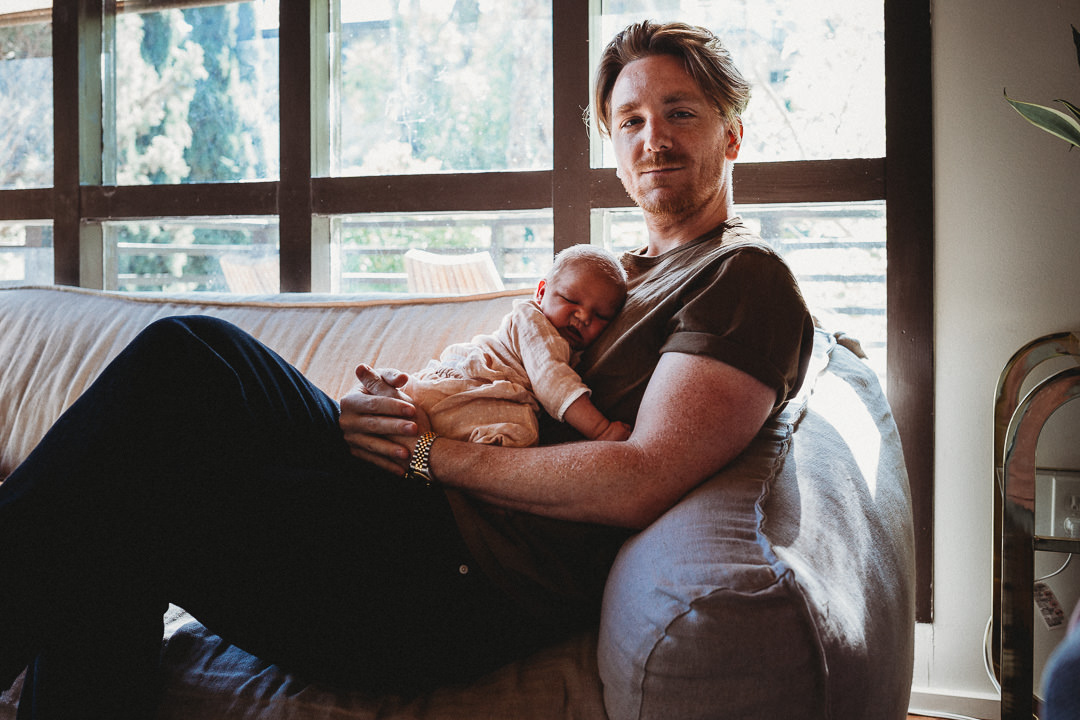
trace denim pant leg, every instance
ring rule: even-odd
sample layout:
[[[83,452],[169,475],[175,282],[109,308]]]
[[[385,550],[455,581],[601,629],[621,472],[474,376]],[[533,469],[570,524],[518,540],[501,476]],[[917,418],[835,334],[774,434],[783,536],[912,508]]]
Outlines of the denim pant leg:
[[[266,348],[227,323],[207,318],[181,318],[156,322],[132,342],[58,421],[27,460],[0,487],[0,572],[6,589],[0,598],[0,683],[9,684],[25,664],[38,655],[34,675],[42,694],[33,705],[52,708],[50,697],[78,696],[61,688],[62,683],[75,683],[80,654],[87,675],[103,663],[106,642],[114,659],[134,675],[145,669],[146,648],[160,646],[161,610],[168,601],[161,566],[186,538],[225,522],[221,512],[258,477],[260,468],[290,464],[302,466],[338,465],[347,454],[337,426],[337,405]],[[84,695],[78,717],[94,715]],[[59,710],[40,717],[65,717]],[[103,709],[100,716],[118,716]]]
[[[375,687],[418,678],[434,680],[478,673],[537,643],[511,604],[485,580],[465,550],[442,492],[412,487],[349,456],[338,429],[336,404],[265,347],[228,324],[207,318],[180,318],[155,323],[129,346],[61,419],[32,454],[0,488],[0,576],[12,581],[0,601],[0,672],[37,655],[27,694],[36,708],[62,708],[36,717],[64,717],[64,699],[82,696],[79,717],[124,717],[124,692],[149,687],[147,658],[159,640],[163,604],[175,601],[227,639],[267,659],[308,674]],[[100,708],[90,708],[82,691],[96,681],[116,692],[94,693]]]

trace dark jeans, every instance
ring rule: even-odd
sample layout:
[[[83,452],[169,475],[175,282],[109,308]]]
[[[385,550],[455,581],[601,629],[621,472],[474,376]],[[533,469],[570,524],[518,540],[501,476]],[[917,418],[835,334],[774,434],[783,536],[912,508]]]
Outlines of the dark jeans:
[[[54,426],[28,459],[0,487],[0,687],[6,688],[30,662],[19,718],[120,718],[153,715],[163,612],[172,601],[230,642],[304,677],[373,690],[413,690],[434,682],[467,680],[537,646],[545,632],[518,611],[483,575],[464,546],[442,491],[409,484],[350,456],[337,425],[338,406],[270,350],[228,323],[201,316],[158,321],[142,333]]]

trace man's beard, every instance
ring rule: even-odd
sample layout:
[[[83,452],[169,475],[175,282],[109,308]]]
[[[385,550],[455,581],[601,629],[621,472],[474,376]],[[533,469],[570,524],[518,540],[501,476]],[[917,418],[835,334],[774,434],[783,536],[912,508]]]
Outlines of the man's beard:
[[[667,186],[643,188],[639,186],[631,187],[624,181],[624,188],[637,205],[648,214],[676,218],[685,217],[704,206],[715,196],[722,184],[724,163],[711,163],[693,178],[679,186]],[[641,162],[635,169],[636,176],[640,177],[640,173],[665,167],[678,167],[684,165],[681,157],[673,156],[659,156],[648,162]]]

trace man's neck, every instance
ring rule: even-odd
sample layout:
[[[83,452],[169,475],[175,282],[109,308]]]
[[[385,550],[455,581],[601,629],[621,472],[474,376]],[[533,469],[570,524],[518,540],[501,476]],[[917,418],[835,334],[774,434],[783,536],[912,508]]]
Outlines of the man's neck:
[[[715,201],[686,215],[676,216],[656,214],[645,212],[645,221],[649,236],[646,256],[657,256],[693,241],[721,224],[734,215],[734,206],[730,194],[717,196]]]

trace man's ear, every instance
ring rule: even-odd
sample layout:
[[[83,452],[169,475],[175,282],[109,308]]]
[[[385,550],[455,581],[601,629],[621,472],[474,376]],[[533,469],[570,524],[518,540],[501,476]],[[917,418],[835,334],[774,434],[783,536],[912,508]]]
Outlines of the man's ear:
[[[743,125],[741,119],[737,119],[734,123],[727,124],[725,128],[727,135],[727,144],[725,156],[728,160],[736,160],[740,150],[743,137]]]
[[[546,279],[541,279],[538,284],[535,295],[535,301],[539,303],[543,299],[546,289]]]

